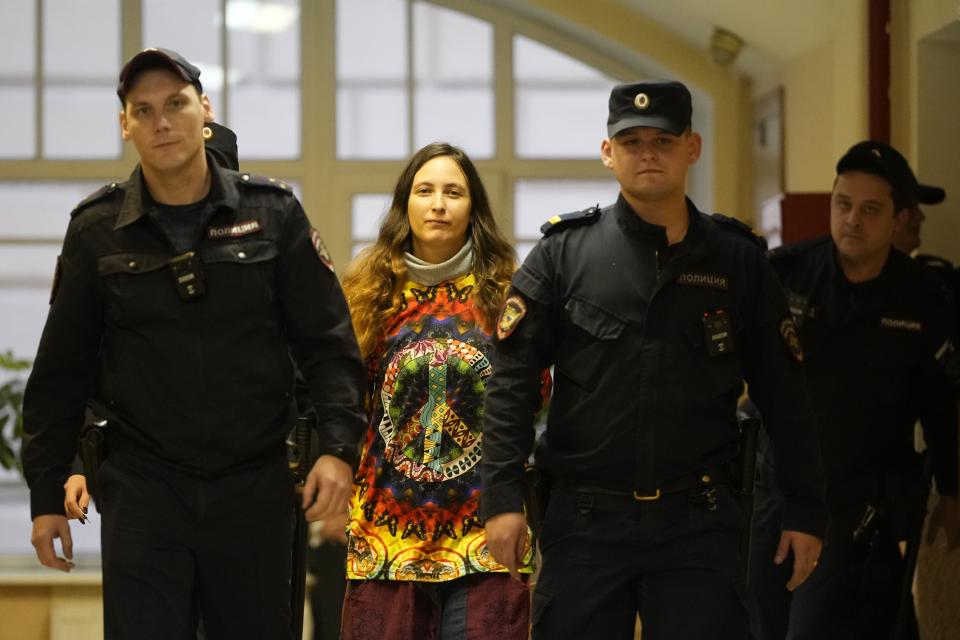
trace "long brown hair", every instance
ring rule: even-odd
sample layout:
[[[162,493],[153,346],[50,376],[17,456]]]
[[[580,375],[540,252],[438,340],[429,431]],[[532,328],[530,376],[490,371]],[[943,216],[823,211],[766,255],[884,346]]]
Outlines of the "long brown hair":
[[[386,321],[401,305],[401,293],[408,276],[403,253],[410,248],[411,234],[407,206],[415,174],[427,161],[444,156],[452,158],[458,165],[466,178],[471,200],[470,224],[468,230],[473,246],[473,273],[477,283],[471,296],[480,313],[485,329],[490,330],[498,313],[516,265],[516,252],[502,235],[495,221],[484,186],[474,164],[460,148],[441,142],[435,142],[425,146],[414,154],[398,178],[393,195],[392,203],[380,227],[376,242],[364,250],[348,267],[343,280],[343,287],[350,309],[354,327],[363,356],[368,359],[377,349],[382,338]]]

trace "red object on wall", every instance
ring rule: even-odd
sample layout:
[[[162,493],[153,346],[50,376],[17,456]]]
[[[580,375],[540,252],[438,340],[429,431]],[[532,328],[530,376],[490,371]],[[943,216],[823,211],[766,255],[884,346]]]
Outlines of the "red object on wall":
[[[891,52],[889,28],[891,17],[890,0],[868,0],[868,57],[869,135],[871,139],[889,143],[891,124],[890,84],[891,66]]]
[[[781,235],[783,244],[785,245],[820,236],[829,235],[830,202],[831,194],[827,192],[810,192],[806,193],[785,193],[780,201],[781,213]]]

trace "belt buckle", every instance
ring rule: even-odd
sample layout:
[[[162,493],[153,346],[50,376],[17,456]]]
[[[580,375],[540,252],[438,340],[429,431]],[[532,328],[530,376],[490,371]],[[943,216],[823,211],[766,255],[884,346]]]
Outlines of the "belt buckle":
[[[633,496],[636,501],[655,501],[660,499],[661,495],[660,489],[656,489],[653,494],[639,494],[637,490],[633,490]]]

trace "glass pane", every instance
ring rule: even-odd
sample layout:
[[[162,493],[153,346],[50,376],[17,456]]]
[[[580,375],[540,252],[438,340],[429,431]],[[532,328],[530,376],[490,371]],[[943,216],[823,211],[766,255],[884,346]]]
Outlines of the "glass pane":
[[[415,147],[419,148],[433,141],[445,141],[460,147],[474,160],[493,157],[494,153],[494,100],[492,88],[480,89],[448,87],[417,88],[415,95]]]
[[[252,86],[233,86],[230,93],[229,125],[237,134],[241,162],[256,159],[296,158],[300,155],[301,130],[300,126],[301,104],[299,86],[274,86],[261,84]],[[276,117],[264,117],[265,113],[273,113]]]
[[[24,86],[0,86],[0,158],[27,158],[36,156],[35,133],[36,121],[35,94],[32,80],[28,82],[10,81],[0,78],[0,84],[17,83]]]
[[[540,227],[550,216],[584,209],[598,204],[602,207],[612,204],[616,199],[620,189],[614,180],[537,180],[518,180],[515,185],[514,216],[514,230],[517,240],[535,240],[541,237]]]
[[[365,81],[404,80],[407,74],[407,17],[405,0],[336,0],[336,62],[338,83],[365,80]]]
[[[591,158],[599,156],[599,146],[606,133],[607,104],[610,90],[616,81],[571,57],[522,36],[514,36],[514,70],[516,98],[515,126],[517,155],[521,157]]]
[[[414,147],[418,148],[432,141],[442,140],[461,146],[474,158],[489,158],[494,152],[493,41],[493,28],[489,23],[451,10],[417,2],[414,6],[414,22],[413,35],[415,78],[415,126]]]
[[[35,0],[4,0],[0,5],[0,77],[4,86],[10,86],[9,81],[13,80],[32,83],[36,68],[34,51],[36,46]]]
[[[37,180],[20,182],[0,182],[0,243],[9,239],[21,239],[25,238],[62,240],[70,219],[69,214],[78,203],[103,185],[103,182],[85,182],[55,183]]]
[[[35,0],[4,0],[0,5],[0,158],[30,158],[36,155],[36,106],[35,102],[36,48]]]
[[[407,132],[408,107],[405,88],[379,88],[375,87],[349,88],[340,87],[337,92],[337,156],[342,159],[361,158],[385,159],[392,158],[406,158],[409,154],[409,138]]]
[[[119,0],[43,0],[44,58],[44,106],[43,156],[59,158],[107,158],[119,156],[120,150],[115,91],[120,59],[120,19]]]
[[[355,194],[352,199],[351,238],[355,241],[359,240],[372,241],[377,238],[380,225],[385,213],[389,208],[392,195],[387,193],[380,194]]]
[[[238,140],[244,158],[295,158],[300,156],[301,121],[300,98],[300,45],[299,0],[273,0],[269,1],[229,0],[227,7],[227,24],[229,31],[229,67],[228,78],[231,83],[228,125],[243,135]],[[276,117],[263,117],[272,112]]]
[[[143,24],[142,42],[144,47],[163,47],[177,51],[201,70],[201,81],[204,91],[211,100],[215,113],[218,117],[223,107],[221,103],[224,74],[220,53],[221,46],[220,29],[223,20],[219,10],[219,0],[142,0]],[[183,19],[185,15],[191,16],[188,20]]]
[[[0,245],[0,312],[3,318],[3,342],[0,349],[10,349],[19,357],[31,359],[35,356],[40,337],[46,317],[50,291],[57,258],[61,248],[58,244],[42,245]]]
[[[50,158],[93,158],[116,157],[120,155],[122,142],[118,120],[119,105],[113,84],[109,87],[104,85],[93,87],[46,87],[43,94],[44,129],[43,134],[43,155]]]
[[[338,0],[336,5],[337,127],[337,156],[341,158],[405,158],[409,153],[407,74],[407,16],[405,0]]]

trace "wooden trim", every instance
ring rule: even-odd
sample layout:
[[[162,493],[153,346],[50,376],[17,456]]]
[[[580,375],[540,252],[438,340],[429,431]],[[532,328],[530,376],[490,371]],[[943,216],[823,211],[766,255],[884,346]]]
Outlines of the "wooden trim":
[[[890,143],[891,116],[890,85],[891,69],[891,53],[889,28],[891,13],[890,0],[869,0],[868,9],[868,95],[869,117],[869,139]]]

